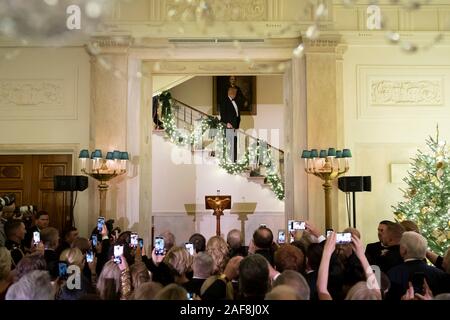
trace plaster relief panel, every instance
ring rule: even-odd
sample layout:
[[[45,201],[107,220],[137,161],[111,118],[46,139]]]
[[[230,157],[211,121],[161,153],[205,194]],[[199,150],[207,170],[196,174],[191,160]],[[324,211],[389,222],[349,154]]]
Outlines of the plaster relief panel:
[[[0,106],[53,106],[60,107],[63,102],[63,80],[20,80],[7,79],[3,80],[0,80]]]
[[[370,84],[371,94],[370,103],[374,105],[408,105],[412,106],[421,105],[434,105],[438,106],[442,104],[442,82],[438,80],[411,81],[405,80],[372,80]]]
[[[166,0],[166,15],[169,20],[181,20],[186,22],[206,18],[217,21],[263,21],[267,19],[267,0],[231,0],[225,1],[221,0],[217,0],[205,2],[200,0],[187,1],[171,0]],[[202,2],[207,4],[201,4]]]
[[[387,119],[398,118],[426,118],[440,116],[448,118],[450,114],[450,104],[447,100],[446,94],[450,89],[450,68],[438,66],[392,66],[388,65],[380,66],[375,65],[371,66],[358,65],[357,72],[358,118],[362,119],[381,118]]]
[[[77,81],[73,79],[0,79],[0,110],[3,115],[1,120],[44,119],[77,119]],[[77,78],[77,71],[74,76]]]

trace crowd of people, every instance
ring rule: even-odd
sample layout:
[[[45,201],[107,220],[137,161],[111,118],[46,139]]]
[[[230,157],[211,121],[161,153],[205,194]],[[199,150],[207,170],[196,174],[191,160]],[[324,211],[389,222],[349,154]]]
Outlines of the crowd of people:
[[[291,234],[292,240],[287,243],[276,243],[272,231],[263,224],[255,231],[248,246],[244,246],[241,232],[235,229],[228,232],[226,239],[216,235],[208,239],[197,232],[188,239],[181,239],[184,245],[178,246],[174,235],[169,230],[160,235],[164,246],[163,250],[149,249],[148,255],[145,246],[136,245],[132,239],[133,233],[129,231],[119,232],[110,221],[102,225],[101,229],[95,228],[89,238],[80,237],[76,228],[71,227],[64,231],[61,238],[58,230],[49,226],[50,215],[43,210],[35,214],[33,225],[26,226],[22,220],[14,215],[8,219],[3,218],[1,225],[5,238],[0,247],[0,299],[14,300],[197,300],[415,300],[450,299],[450,254],[448,250],[445,256],[441,257],[427,249],[427,241],[413,222],[381,221],[378,227],[378,242],[369,244],[364,248],[359,230],[350,227],[342,232],[352,233],[350,243],[339,243],[336,231],[324,236],[314,225],[306,221],[305,229]],[[186,249],[184,242],[192,243],[193,253]],[[124,248],[120,253],[114,252],[117,246]],[[39,242],[32,236],[37,232],[40,236]]]

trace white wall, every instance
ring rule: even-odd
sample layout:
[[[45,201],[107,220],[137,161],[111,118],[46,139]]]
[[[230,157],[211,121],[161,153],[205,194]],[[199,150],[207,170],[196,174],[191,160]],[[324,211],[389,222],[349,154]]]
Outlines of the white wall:
[[[80,148],[88,147],[89,143],[90,77],[90,70],[89,57],[83,48],[0,48],[0,108],[2,115],[0,119],[0,143],[2,147],[0,153],[55,153],[62,152],[66,153],[70,149],[73,153],[74,174],[79,174],[77,166],[77,153]],[[75,211],[76,225],[79,229],[81,235],[86,235],[87,231],[88,201],[87,191],[79,193]]]
[[[450,118],[450,100],[447,94],[450,90],[450,48],[436,46],[427,51],[421,51],[415,54],[404,54],[398,47],[384,46],[349,46],[344,56],[344,119],[345,145],[354,150],[349,175],[372,175],[372,192],[356,194],[358,229],[362,230],[363,238],[367,241],[376,241],[376,229],[379,221],[385,219],[393,220],[393,211],[391,206],[402,200],[402,194],[398,188],[404,187],[403,183],[391,180],[391,164],[408,164],[411,158],[415,156],[417,148],[427,151],[425,140],[430,135],[435,136],[436,124],[440,125],[440,135],[442,139],[450,140],[450,128],[447,124]],[[341,210],[340,219],[340,226],[345,228],[347,221],[346,216]],[[340,200],[344,201],[344,194],[339,191]]]
[[[274,230],[282,229],[284,225],[284,203],[276,199],[270,188],[247,180],[244,176],[228,174],[217,166],[213,158],[208,157],[206,153],[197,152],[192,156],[191,151],[176,146],[158,134],[153,134],[152,141],[152,209],[155,220],[155,235],[168,229],[175,233],[178,243],[185,241],[195,232],[202,232],[207,238],[215,234],[215,218],[210,211],[205,210],[205,195],[216,195],[218,189],[222,195],[231,195],[233,203],[231,213],[227,210],[222,219],[222,232],[225,236],[228,231],[234,228],[240,229],[241,225],[236,212],[252,212],[245,226],[247,242],[259,223],[265,223]]]

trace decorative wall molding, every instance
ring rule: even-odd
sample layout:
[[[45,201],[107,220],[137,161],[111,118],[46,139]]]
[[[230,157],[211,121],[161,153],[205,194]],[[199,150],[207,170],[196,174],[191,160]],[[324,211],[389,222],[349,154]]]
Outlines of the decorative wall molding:
[[[228,73],[239,74],[267,74],[269,71],[272,75],[277,73],[282,74],[284,70],[280,70],[280,64],[285,61],[276,61],[256,60],[250,64],[242,61],[233,61],[229,62],[223,61],[212,62],[198,61],[167,61],[162,63],[149,61],[144,63],[144,71],[148,70],[149,72],[157,74],[178,75],[178,74],[203,75],[228,74]]]
[[[203,64],[198,66],[199,70],[204,71],[212,72],[213,71],[230,71],[228,72],[234,71],[237,69],[236,66],[226,64],[222,64],[218,63],[219,64]]]
[[[198,19],[209,18],[216,21],[262,21],[267,19],[267,11],[268,9],[267,0],[227,0],[229,1],[218,0],[208,1],[203,10],[199,10],[201,0],[186,1],[172,0],[166,0],[166,7],[165,11],[166,15],[166,19],[178,21],[195,21]]]
[[[436,80],[421,80],[417,81],[403,80],[371,80],[370,85],[371,92],[370,101],[371,105],[399,105],[406,106],[429,105],[437,106],[442,105],[442,92],[443,86],[442,81]]]
[[[450,67],[446,66],[428,66],[386,65],[357,65],[356,69],[357,89],[357,110],[359,119],[380,119],[418,118],[441,117],[448,118],[450,115],[450,104],[445,93],[450,91]]]
[[[450,15],[450,7],[448,2],[443,1],[440,3],[434,1],[430,4],[422,4],[421,8],[417,10],[408,10],[404,4],[380,3],[376,4],[380,7],[382,17],[384,30],[413,31],[430,31],[434,30],[447,31],[450,29],[449,21]],[[367,8],[370,4],[369,2],[363,3],[356,3],[351,6],[343,5],[341,0],[332,5],[333,13],[333,29],[343,31],[367,31]]]
[[[0,106],[32,106],[41,107],[45,106],[58,107],[62,107],[63,101],[63,91],[64,81],[61,79],[38,79],[34,80],[16,79],[0,79]]]
[[[2,114],[0,121],[19,120],[57,120],[61,119],[74,120],[78,119],[78,104],[79,66],[75,65],[66,70],[63,74],[59,73],[52,78],[31,78],[28,72],[18,73],[12,78],[0,78],[0,110]]]

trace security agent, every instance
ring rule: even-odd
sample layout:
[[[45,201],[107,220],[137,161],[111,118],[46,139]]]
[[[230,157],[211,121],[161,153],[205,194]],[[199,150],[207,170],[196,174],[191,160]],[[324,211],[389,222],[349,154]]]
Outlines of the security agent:
[[[6,238],[7,240],[4,228],[5,222],[7,221],[6,214],[8,212],[13,212],[15,208],[15,195],[13,194],[7,194],[1,197],[0,198],[0,246],[5,246]]]

